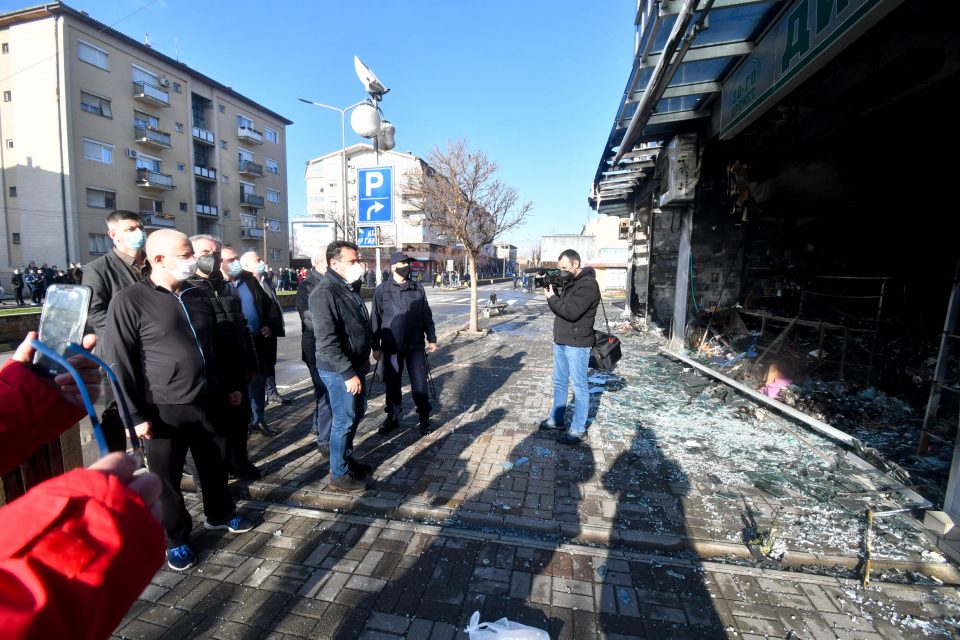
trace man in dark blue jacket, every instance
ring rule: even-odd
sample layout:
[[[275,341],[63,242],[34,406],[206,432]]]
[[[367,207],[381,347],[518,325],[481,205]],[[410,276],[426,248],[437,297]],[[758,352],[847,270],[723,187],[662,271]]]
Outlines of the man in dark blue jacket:
[[[383,356],[387,418],[378,431],[382,436],[399,427],[399,416],[402,412],[402,372],[406,363],[411,383],[412,393],[419,417],[421,435],[429,432],[429,415],[431,408],[427,392],[427,367],[424,340],[426,336],[426,351],[433,352],[437,349],[437,338],[431,311],[423,287],[409,278],[411,258],[402,252],[396,252],[390,257],[392,276],[377,287],[374,296],[371,315],[374,359],[379,361]]]
[[[371,334],[369,316],[366,306],[357,291],[366,267],[359,261],[357,245],[342,239],[329,244],[326,252],[328,269],[309,297],[309,310],[312,317],[316,349],[316,365],[320,378],[327,390],[332,417],[330,440],[330,490],[350,493],[362,493],[366,491],[372,467],[353,459],[353,440],[366,409],[365,377],[369,369],[369,359],[371,351]]]

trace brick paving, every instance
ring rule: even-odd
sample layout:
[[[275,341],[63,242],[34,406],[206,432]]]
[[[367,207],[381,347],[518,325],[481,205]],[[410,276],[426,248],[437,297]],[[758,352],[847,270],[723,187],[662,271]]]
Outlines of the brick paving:
[[[720,518],[705,518],[702,500],[710,482],[691,468],[681,482],[667,453],[652,457],[621,431],[625,428],[649,438],[661,433],[637,414],[627,425],[624,410],[646,382],[628,360],[660,360],[642,338],[625,336],[624,387],[595,395],[592,437],[580,447],[564,448],[534,426],[551,404],[551,316],[534,306],[489,323],[496,330],[485,337],[449,336],[431,360],[438,393],[434,433],[420,438],[412,413],[403,419],[403,429],[384,439],[374,432],[383,416],[382,386],[377,384],[356,444],[358,457],[375,466],[376,486],[362,498],[327,492],[328,467],[320,463],[309,431],[312,391],[301,388],[292,404],[269,409],[271,420],[285,431],[274,439],[251,436],[251,457],[267,474],[262,482],[232,484],[243,513],[259,524],[251,533],[238,535],[203,530],[201,508],[194,494],[186,494],[196,527],[193,543],[203,562],[183,575],[162,568],[116,630],[116,638],[467,638],[463,630],[474,610],[489,622],[505,616],[549,631],[551,638],[908,638],[957,636],[960,596],[952,585],[891,583],[914,558],[891,559],[876,572],[867,590],[842,570],[782,571],[788,565],[739,559],[746,546],[730,541],[731,521],[742,516],[742,505],[728,499]],[[858,559],[838,544],[817,556],[789,539],[799,564],[855,564]],[[742,487],[759,513],[779,502],[776,496]],[[683,405],[688,398],[663,396],[661,403]]]

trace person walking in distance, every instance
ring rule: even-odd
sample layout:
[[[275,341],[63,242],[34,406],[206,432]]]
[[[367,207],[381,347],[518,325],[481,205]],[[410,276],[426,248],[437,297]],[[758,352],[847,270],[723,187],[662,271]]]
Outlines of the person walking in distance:
[[[146,253],[152,268],[150,277],[118,292],[108,307],[106,361],[114,363],[120,389],[127,399],[138,436],[144,440],[149,469],[161,478],[162,523],[167,537],[166,562],[171,569],[184,570],[194,565],[198,559],[189,544],[193,521],[184,504],[180,483],[187,452],[192,453],[201,482],[206,528],[241,533],[254,527],[248,520],[238,515],[228,490],[226,470],[214,438],[216,431],[208,416],[211,408],[224,400],[235,406],[242,402],[242,391],[229,385],[230,376],[221,366],[228,363],[215,348],[216,315],[208,295],[186,282],[196,272],[197,262],[187,237],[178,231],[166,229],[153,232],[147,242]]]
[[[146,238],[140,216],[135,212],[124,210],[115,210],[106,217],[107,233],[115,245],[111,250],[88,264],[83,279],[83,284],[92,290],[87,322],[88,327],[98,338],[100,352],[106,352],[106,320],[109,303],[118,292],[144,279],[151,272],[144,250]],[[103,400],[105,408],[101,418],[101,426],[110,451],[121,451],[126,449],[126,438],[122,421],[114,398],[112,385],[105,378],[103,386]]]
[[[569,430],[555,438],[559,443],[573,445],[580,443],[586,434],[586,425],[589,409],[589,391],[587,377],[590,352],[594,344],[594,326],[596,310],[600,303],[600,293],[594,270],[589,267],[582,267],[579,254],[571,248],[561,253],[558,259],[558,265],[564,285],[558,293],[550,284],[543,288],[550,309],[555,315],[554,321],[553,404],[549,417],[538,425],[542,429],[559,429],[563,427],[568,395],[568,382],[572,383],[574,398],[574,410]]]
[[[437,347],[436,332],[431,310],[423,287],[409,279],[411,258],[402,252],[396,252],[390,257],[392,276],[377,287],[374,294],[371,315],[373,359],[378,361],[383,359],[383,373],[386,390],[386,419],[377,432],[384,436],[399,427],[399,418],[402,413],[402,373],[406,365],[410,379],[413,398],[419,418],[420,433],[425,435],[430,431],[429,415],[432,408],[428,398],[426,352],[434,352]]]
[[[17,306],[25,306],[25,301],[23,296],[24,282],[24,278],[19,268],[14,268],[11,283],[14,290],[16,302]]]
[[[309,297],[309,304],[316,344],[316,358],[318,373],[327,390],[333,419],[330,440],[330,489],[350,493],[364,493],[373,468],[354,459],[353,442],[357,427],[366,410],[365,377],[370,368],[371,338],[370,321],[366,306],[358,293],[365,269],[363,263],[359,262],[357,245],[347,241],[338,240],[329,244],[326,253],[328,269]]]
[[[330,434],[332,418],[327,391],[317,370],[316,342],[313,327],[313,319],[309,309],[309,298],[315,287],[319,284],[327,269],[325,251],[322,255],[314,256],[311,260],[312,268],[308,276],[299,283],[296,296],[296,305],[301,321],[301,342],[302,358],[309,370],[313,386],[316,407],[311,431],[316,435],[318,450],[322,460],[329,459],[330,443]]]

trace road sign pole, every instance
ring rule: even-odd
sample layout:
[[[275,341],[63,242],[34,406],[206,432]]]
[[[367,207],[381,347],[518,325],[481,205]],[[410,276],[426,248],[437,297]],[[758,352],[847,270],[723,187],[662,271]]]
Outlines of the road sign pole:
[[[381,251],[380,245],[378,245],[375,251],[376,277],[376,283],[379,284],[382,282]]]

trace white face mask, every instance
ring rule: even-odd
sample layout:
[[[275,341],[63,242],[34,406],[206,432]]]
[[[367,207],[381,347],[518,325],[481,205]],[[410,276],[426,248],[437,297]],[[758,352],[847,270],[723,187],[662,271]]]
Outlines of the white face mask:
[[[361,263],[356,263],[351,265],[346,269],[345,280],[349,283],[357,282],[365,273],[365,266]]]
[[[183,281],[196,274],[197,261],[194,257],[189,259],[176,259],[176,268],[170,272],[178,281]]]

